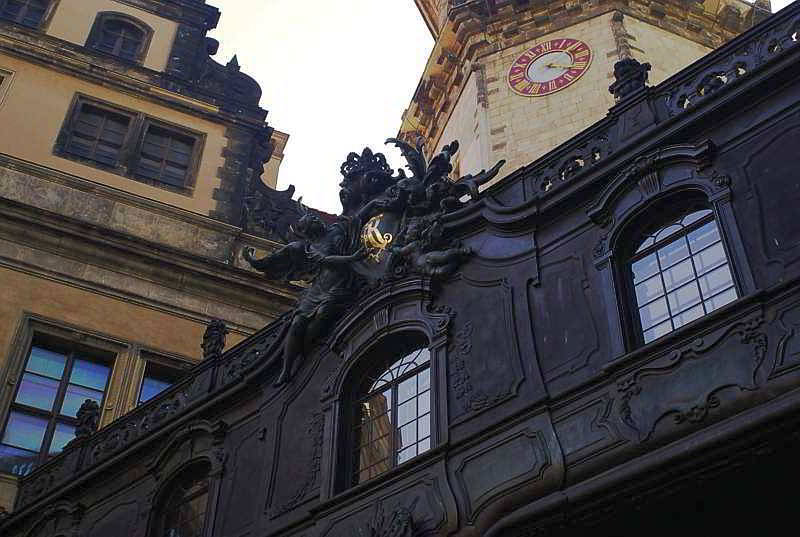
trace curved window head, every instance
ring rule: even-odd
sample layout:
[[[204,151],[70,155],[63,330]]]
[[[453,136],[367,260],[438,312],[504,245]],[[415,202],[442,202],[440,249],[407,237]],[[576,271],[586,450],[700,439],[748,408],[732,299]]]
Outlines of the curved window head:
[[[90,48],[121,59],[133,62],[141,62],[144,58],[149,41],[153,31],[142,22],[124,15],[112,13],[100,13],[96,19],[87,44]]]
[[[628,257],[627,264],[632,300],[633,320],[640,343],[648,343],[737,299],[738,295],[724,243],[712,209],[696,203],[689,203],[679,212],[672,212],[667,224],[644,230],[633,243],[634,253]]]
[[[44,18],[49,6],[50,0],[0,0],[0,18],[14,22],[30,28],[39,28]]]
[[[430,352],[425,344],[405,345],[404,350],[393,353],[390,365],[374,370],[375,375],[366,375],[353,402],[354,415],[352,440],[353,458],[351,484],[358,484],[377,476],[431,449],[431,411],[432,405],[430,359]]]
[[[182,472],[170,485],[159,507],[159,517],[153,537],[204,537],[206,533],[210,485],[207,467],[201,465],[190,468]]]

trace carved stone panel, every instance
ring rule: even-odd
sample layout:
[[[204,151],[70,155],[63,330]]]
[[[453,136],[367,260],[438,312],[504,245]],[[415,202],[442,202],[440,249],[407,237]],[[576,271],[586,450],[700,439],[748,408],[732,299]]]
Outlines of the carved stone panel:
[[[585,366],[593,355],[598,352],[600,341],[597,325],[592,310],[591,289],[582,261],[579,257],[570,257],[545,264],[541,268],[542,282],[540,286],[528,285],[528,296],[540,365],[546,380],[552,380],[571,373]]]
[[[779,314],[776,323],[782,332],[777,349],[777,360],[773,371],[773,375],[777,375],[794,369],[800,366],[800,304],[793,304]]]
[[[554,420],[554,427],[564,454],[567,465],[578,464],[597,454],[610,449],[626,441],[619,433],[618,426],[611,417],[615,401],[606,393],[603,397],[587,402],[576,408],[568,410],[565,414]]]
[[[223,535],[238,535],[252,527],[261,511],[259,508],[265,491],[264,467],[269,467],[272,452],[269,448],[267,428],[259,426],[252,426],[245,436],[235,431],[230,434],[233,445],[229,465],[221,496],[221,508],[217,516]]]
[[[133,535],[137,518],[138,508],[138,503],[134,500],[117,504],[103,512],[87,527],[86,537],[98,537],[121,536]]]
[[[489,281],[470,280],[462,276],[460,281],[452,283],[442,290],[441,303],[453,304],[457,311],[448,354],[448,392],[451,423],[488,408],[514,395],[522,378],[520,358],[514,315],[513,293],[510,284],[504,279]]]
[[[459,486],[468,508],[468,516],[472,519],[479,509],[494,496],[524,481],[529,483],[541,480],[545,470],[551,463],[543,433],[539,431],[524,430],[515,435],[489,446],[462,460],[456,471]]]
[[[653,435],[659,422],[669,418],[677,425],[702,422],[721,407],[721,400],[718,394],[724,390],[752,391],[760,387],[757,375],[766,355],[767,347],[767,337],[762,328],[763,319],[760,315],[741,321],[711,335],[697,338],[694,342],[661,358],[618,381],[618,388],[620,392],[619,417],[622,422],[636,432],[640,441],[646,441]]]
[[[783,156],[787,154],[794,154],[800,145],[800,127],[796,118],[793,125],[785,126],[779,131],[773,131],[772,136],[763,139],[754,150],[744,166],[744,170],[750,191],[748,196],[755,205],[757,216],[754,221],[760,240],[761,253],[768,264],[778,264],[781,269],[794,264],[800,259],[800,220],[796,215],[796,209],[800,202],[800,184],[797,180],[796,162]]]

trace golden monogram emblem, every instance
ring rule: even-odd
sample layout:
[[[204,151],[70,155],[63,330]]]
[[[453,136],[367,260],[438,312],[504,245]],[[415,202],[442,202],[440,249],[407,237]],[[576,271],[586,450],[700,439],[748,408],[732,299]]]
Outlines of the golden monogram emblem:
[[[365,225],[362,230],[361,237],[362,241],[368,252],[367,257],[375,263],[380,263],[383,253],[389,246],[393,240],[393,235],[389,233],[383,233],[380,229],[380,225],[384,216],[382,213],[371,218]]]

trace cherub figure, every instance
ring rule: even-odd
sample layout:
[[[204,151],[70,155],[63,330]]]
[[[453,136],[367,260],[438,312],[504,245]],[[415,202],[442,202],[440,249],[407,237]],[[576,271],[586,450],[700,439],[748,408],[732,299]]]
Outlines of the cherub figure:
[[[308,280],[312,283],[301,295],[283,336],[276,339],[276,344],[284,343],[281,372],[274,384],[278,385],[288,382],[294,373],[295,362],[306,353],[311,343],[326,332],[329,325],[349,303],[354,295],[355,274],[351,267],[352,263],[364,258],[366,253],[363,248],[350,255],[343,255],[349,245],[348,220],[344,219],[327,226],[314,214],[306,213],[292,229],[298,239],[288,244],[276,252],[261,259],[254,259],[252,249],[245,250],[242,255],[252,267],[260,271],[269,279]]]
[[[469,248],[461,246],[447,246],[443,238],[443,228],[439,220],[439,215],[424,217],[414,217],[409,220],[397,244],[391,248],[390,264],[395,264],[396,260],[406,258],[414,271],[421,274],[434,277],[445,277],[451,275],[458,269],[462,262],[471,252]]]

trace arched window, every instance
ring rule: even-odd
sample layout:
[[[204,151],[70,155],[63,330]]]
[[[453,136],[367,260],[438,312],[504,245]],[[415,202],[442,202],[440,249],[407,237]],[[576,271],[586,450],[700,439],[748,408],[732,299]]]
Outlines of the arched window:
[[[32,28],[39,28],[43,20],[49,6],[50,0],[0,0],[0,18],[7,20]]]
[[[190,467],[174,478],[161,498],[158,508],[159,517],[156,522],[155,530],[151,537],[205,537],[207,534],[210,487],[209,469],[207,465],[201,464]]]
[[[96,19],[88,40],[87,46],[101,52],[132,62],[141,62],[144,58],[153,31],[142,22],[125,15],[114,13],[100,13]]]
[[[631,251],[625,262],[627,285],[629,289],[634,337],[640,344],[652,341],[737,299],[738,293],[723,238],[713,212],[702,200],[674,200],[669,206],[665,205],[657,211],[662,217],[659,221],[662,225],[646,226],[633,237]]]
[[[391,346],[394,350],[390,359],[384,359],[381,367],[374,369],[374,375],[365,375],[352,401],[354,432],[351,437],[353,455],[351,468],[352,474],[351,485],[359,484],[379,475],[429,450],[432,444],[432,404],[430,354],[427,345],[414,338],[401,342],[396,340]]]

